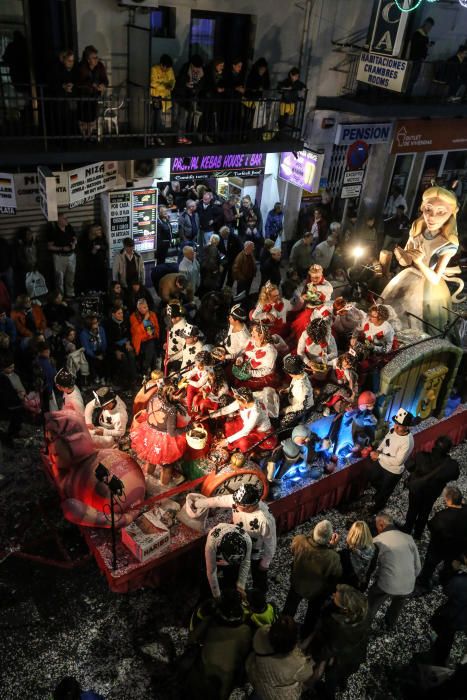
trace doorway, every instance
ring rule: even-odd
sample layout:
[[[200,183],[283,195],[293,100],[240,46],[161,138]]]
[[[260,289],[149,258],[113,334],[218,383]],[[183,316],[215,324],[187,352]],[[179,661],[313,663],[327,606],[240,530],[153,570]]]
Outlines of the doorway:
[[[255,30],[254,19],[251,15],[232,13],[197,11],[192,11],[191,16],[189,56],[196,54],[201,56],[205,64],[217,57],[223,57],[227,65],[235,58],[240,58],[245,66],[253,57],[254,35]]]

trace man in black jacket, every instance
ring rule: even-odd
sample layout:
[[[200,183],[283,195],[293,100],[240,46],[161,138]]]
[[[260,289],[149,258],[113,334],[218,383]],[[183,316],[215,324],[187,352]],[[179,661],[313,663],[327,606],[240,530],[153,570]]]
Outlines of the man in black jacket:
[[[217,233],[222,223],[223,215],[221,207],[217,205],[213,202],[213,193],[208,191],[203,194],[202,201],[198,203],[197,211],[199,218],[200,231],[202,235],[202,245],[207,245],[213,233]]]
[[[447,600],[436,610],[430,621],[431,625],[437,634],[437,638],[432,646],[433,660],[434,664],[445,667],[448,663],[450,653],[454,640],[457,631],[467,632],[467,552],[463,552],[458,559],[452,562],[453,574],[444,588],[443,592],[447,596]],[[438,695],[438,697],[449,697],[446,695]],[[457,697],[464,697],[463,693]]]
[[[223,258],[222,262],[223,268],[221,283],[221,288],[223,285],[227,275],[227,285],[231,287],[233,283],[232,276],[232,267],[236,257],[243,249],[243,244],[235,233],[232,232],[228,226],[222,226],[219,231],[220,237],[218,248],[219,253]]]
[[[447,486],[444,490],[445,509],[437,513],[428,523],[431,537],[422,569],[417,580],[417,587],[419,591],[430,590],[432,576],[438,564],[444,562],[443,570],[441,572],[440,579],[445,580],[452,573],[451,562],[460,556],[462,552],[467,550],[467,507],[463,502],[462,494],[458,488],[453,486]]]
[[[452,442],[448,436],[439,436],[431,452],[419,452],[412,461],[406,465],[410,475],[408,482],[409,496],[409,505],[403,530],[409,534],[413,534],[415,539],[420,539],[426,524],[433,505],[442,492],[447,483],[459,479],[459,464],[449,456],[449,452],[452,447]]]
[[[108,349],[111,366],[112,375],[119,385],[125,388],[133,387],[136,377],[136,359],[134,350],[131,341],[131,335],[128,320],[125,316],[123,306],[117,301],[112,308],[111,317],[103,324],[105,329],[108,345]]]
[[[412,90],[419,77],[421,71],[422,63],[427,59],[430,42],[428,36],[434,25],[434,21],[430,16],[424,20],[423,25],[412,34],[410,42],[409,59],[412,63],[409,79],[406,90],[406,95],[411,95]]]

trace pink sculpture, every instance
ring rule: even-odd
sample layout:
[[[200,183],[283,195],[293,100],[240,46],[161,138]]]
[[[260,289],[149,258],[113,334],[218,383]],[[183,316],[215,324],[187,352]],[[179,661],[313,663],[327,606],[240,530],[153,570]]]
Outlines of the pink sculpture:
[[[47,465],[51,476],[55,483],[62,499],[62,508],[66,519],[75,524],[94,527],[110,527],[109,510],[110,492],[106,484],[97,480],[95,476],[97,464],[102,463],[112,475],[116,476],[124,483],[124,493],[117,503],[116,510],[116,527],[121,528],[133,521],[140,512],[134,507],[145,499],[145,479],[141,468],[131,456],[117,449],[96,449],[84,421],[83,417],[73,411],[63,410],[46,414],[45,430],[48,453]]]

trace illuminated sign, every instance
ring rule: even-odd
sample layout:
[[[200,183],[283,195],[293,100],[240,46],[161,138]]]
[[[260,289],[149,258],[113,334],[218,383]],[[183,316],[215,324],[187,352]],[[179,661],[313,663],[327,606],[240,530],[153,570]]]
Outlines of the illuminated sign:
[[[247,154],[241,153],[239,154],[219,154],[202,156],[180,157],[173,158],[171,161],[171,179],[176,180],[197,180],[209,177],[254,177],[260,175],[264,172],[266,157],[266,153],[257,153]]]
[[[280,178],[310,193],[318,192],[324,156],[310,151],[300,151],[295,153],[291,152],[282,153],[280,162],[279,173]]]

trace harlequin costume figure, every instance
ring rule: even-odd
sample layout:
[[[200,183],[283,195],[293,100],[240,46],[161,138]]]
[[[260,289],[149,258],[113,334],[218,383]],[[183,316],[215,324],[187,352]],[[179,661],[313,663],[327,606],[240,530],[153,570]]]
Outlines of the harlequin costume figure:
[[[271,334],[276,334],[285,337],[288,332],[287,316],[294,307],[291,301],[283,298],[278,287],[270,282],[267,282],[260,291],[257,305],[251,315],[251,320],[254,322],[262,321],[268,324]]]
[[[311,383],[305,371],[305,366],[302,358],[297,355],[287,355],[283,361],[283,367],[285,372],[292,378],[289,387],[285,390],[287,398],[288,404],[282,411],[281,427],[286,427],[294,424],[314,405],[313,390]]]
[[[306,366],[312,368],[313,364],[317,362],[327,364],[337,357],[337,347],[331,332],[329,323],[322,319],[316,318],[311,321],[300,337],[297,348],[297,355],[301,357]]]
[[[236,367],[232,370],[235,377],[234,384],[237,386],[246,386],[254,391],[258,391],[266,387],[278,387],[280,383],[280,378],[275,370],[275,366],[277,357],[277,351],[271,341],[271,335],[267,326],[260,322],[254,325],[251,331],[251,337],[242,354],[238,356],[235,363]]]
[[[253,581],[253,587],[266,592],[267,588],[267,572],[274,556],[277,544],[275,520],[268,507],[261,499],[261,495],[257,488],[251,484],[244,484],[231,495],[207,498],[200,497],[198,502],[194,496],[194,508],[199,503],[200,508],[220,508],[231,509],[233,524],[250,537],[252,543],[251,556],[251,570]]]
[[[332,409],[337,413],[341,413],[349,408],[356,401],[358,389],[358,375],[355,369],[356,363],[355,357],[349,353],[344,353],[337,358],[334,370],[335,379],[340,388],[333,394],[330,399],[325,402],[324,415],[330,415]]]
[[[235,412],[239,412],[237,417],[225,423],[224,429],[226,438],[219,443],[221,447],[226,447],[230,450],[237,449],[245,453],[257,443],[263,440],[259,449],[267,450],[274,448],[277,443],[276,435],[271,435],[271,423],[266,410],[262,402],[255,398],[251,390],[245,387],[233,390],[234,396],[234,401],[210,414],[210,418],[230,415]]]
[[[209,378],[209,368],[212,367],[213,361],[209,352],[205,351],[199,351],[194,358],[194,368],[188,371],[185,376],[188,382],[186,392],[186,402],[188,410],[191,414],[194,399],[203,388],[208,384]]]
[[[166,366],[166,375],[180,370],[182,362],[182,352],[185,346],[185,339],[181,332],[192,327],[186,320],[184,316],[184,311],[180,304],[169,304],[167,308],[167,313],[170,320],[170,327],[167,333],[166,350],[165,362]]]
[[[150,398],[146,411],[141,411],[134,421],[130,433],[131,445],[140,460],[147,463],[147,474],[153,474],[157,465],[161,466],[161,483],[168,484],[173,476],[172,466],[183,456],[186,449],[186,426],[189,421],[184,408],[175,398],[176,390],[171,384],[167,383]]]
[[[301,298],[305,307],[290,325],[293,336],[298,340],[310,321],[315,318],[322,318],[327,319],[332,317],[332,307],[330,301],[333,291],[333,286],[323,277],[323,268],[319,265],[313,264],[309,269],[307,278],[302,286],[301,293]]]

